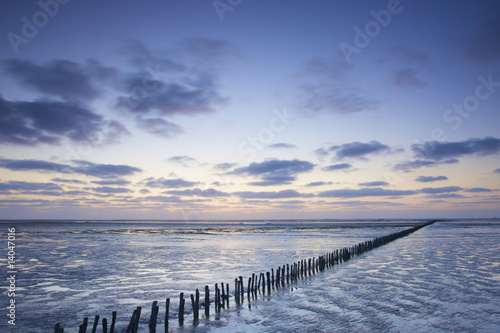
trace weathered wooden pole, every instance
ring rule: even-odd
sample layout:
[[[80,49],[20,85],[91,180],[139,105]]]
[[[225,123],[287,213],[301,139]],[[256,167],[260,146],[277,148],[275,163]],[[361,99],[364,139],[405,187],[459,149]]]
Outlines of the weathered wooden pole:
[[[270,271],[266,272],[267,278],[267,283],[268,295],[272,294],[271,293],[271,285],[270,272],[268,272]]]
[[[167,298],[166,301],[166,308],[164,322],[164,327],[165,333],[168,333],[169,331],[169,312],[170,302],[170,298]],[[109,332],[112,333],[114,332]]]
[[[112,320],[110,328],[110,333],[115,333],[115,327],[117,315],[117,311],[113,311],[112,314]]]
[[[96,315],[94,321],[92,331],[92,333],[96,333],[99,321],[99,317],[100,319],[99,315]]]
[[[158,301],[153,301],[152,305],[150,318],[149,325],[149,332],[152,333],[156,333],[156,327],[157,317],[159,309],[158,305]]]
[[[179,307],[178,316],[179,326],[183,326],[184,320],[184,310],[185,304],[184,293],[181,292],[180,294],[179,303]]]
[[[108,319],[104,318],[103,317],[102,322],[103,333],[107,333],[107,320]]]
[[[209,288],[206,284],[205,289],[205,299],[204,303],[205,311],[205,317],[208,318],[209,318],[210,312],[210,297]]]
[[[79,327],[79,333],[86,333],[87,331],[88,321],[88,317],[84,317],[83,322]]]

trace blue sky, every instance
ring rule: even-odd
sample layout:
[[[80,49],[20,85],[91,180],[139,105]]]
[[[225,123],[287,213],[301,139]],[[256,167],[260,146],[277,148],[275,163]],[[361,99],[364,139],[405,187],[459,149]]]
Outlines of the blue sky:
[[[496,1],[251,1],[247,0],[119,2],[44,0],[1,3],[0,30],[3,35],[0,52],[0,208],[3,218],[159,219],[412,218],[435,217],[491,217],[500,216],[500,127],[500,4]]]

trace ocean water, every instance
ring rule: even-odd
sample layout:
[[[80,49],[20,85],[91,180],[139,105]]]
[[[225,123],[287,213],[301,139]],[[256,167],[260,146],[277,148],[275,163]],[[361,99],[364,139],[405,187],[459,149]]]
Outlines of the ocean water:
[[[288,287],[273,291],[271,295],[258,294],[256,298],[237,306],[231,297],[230,308],[211,316],[193,324],[190,301],[186,299],[186,314],[184,326],[180,327],[176,320],[179,292],[190,294],[208,284],[212,289],[215,283],[232,283],[237,275],[246,278],[253,273],[265,272],[282,265],[315,256],[414,226],[422,221],[245,221],[223,222],[206,221],[188,222],[130,221],[0,222],[6,240],[8,227],[16,227],[16,327],[7,323],[7,282],[2,285],[0,332],[51,332],[58,321],[69,332],[76,332],[84,317],[89,317],[90,329],[96,313],[110,321],[112,311],[118,311],[117,333],[125,329],[135,307],[143,306],[139,331],[146,333],[151,301],[160,301],[158,331],[163,332],[164,301],[168,297],[172,299],[170,326],[173,332],[420,332],[500,332],[500,222],[489,220],[450,221],[433,224],[407,236]],[[7,269],[3,268],[0,276],[5,282]],[[2,268],[7,266],[6,256],[2,260]]]

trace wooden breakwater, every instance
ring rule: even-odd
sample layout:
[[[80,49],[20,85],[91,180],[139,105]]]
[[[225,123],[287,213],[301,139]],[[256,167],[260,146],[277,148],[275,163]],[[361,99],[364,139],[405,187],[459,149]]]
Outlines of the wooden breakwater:
[[[272,269],[266,272],[254,273],[247,278],[246,289],[243,276],[235,277],[233,291],[230,290],[230,283],[216,283],[211,293],[210,287],[205,285],[203,299],[198,289],[187,299],[191,301],[191,313],[186,307],[186,299],[183,292],[179,296],[177,318],[179,326],[183,326],[186,315],[192,315],[193,325],[197,324],[200,318],[199,310],[203,307],[205,320],[210,318],[212,303],[215,314],[219,314],[223,309],[229,308],[231,298],[236,306],[242,305],[245,301],[245,295],[248,302],[256,298],[258,294],[264,294],[271,295],[273,291],[292,285],[303,279],[324,271],[329,268],[347,261],[352,258],[414,232],[439,220],[433,220],[414,227],[347,247],[330,252],[320,256],[301,260]],[[125,333],[138,333],[139,324],[142,307],[138,306],[133,312]],[[152,304],[148,327],[150,332],[157,332],[158,315],[160,306],[155,300]],[[101,319],[102,333],[119,333],[115,328],[117,315],[117,311],[113,311],[110,324],[106,318]],[[170,298],[166,298],[163,324],[164,332],[169,332],[170,317]],[[89,318],[85,317],[77,333],[87,333],[89,326]],[[91,333],[98,333],[100,316],[95,315]],[[60,323],[56,323],[53,333],[63,333],[64,329]]]

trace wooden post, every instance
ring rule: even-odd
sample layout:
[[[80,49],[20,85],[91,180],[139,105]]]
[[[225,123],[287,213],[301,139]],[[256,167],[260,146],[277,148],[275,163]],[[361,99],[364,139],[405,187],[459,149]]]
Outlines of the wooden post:
[[[208,318],[209,318],[210,310],[210,299],[209,288],[206,284],[205,289],[205,299],[204,303],[205,311],[205,317]]]
[[[244,301],[244,292],[243,277],[241,276],[239,276],[240,291],[241,295],[240,297],[242,304]]]
[[[184,293],[180,293],[179,300],[179,320],[180,326],[182,326],[184,322],[185,303]]]
[[[226,283],[226,294],[227,304],[227,308],[229,308],[229,283]]]
[[[97,331],[97,330],[99,319],[100,318],[99,315],[96,315],[94,321],[92,331],[92,333],[96,333]]]
[[[225,303],[226,295],[224,287],[224,283],[221,283],[221,287],[222,297],[221,295],[222,301],[222,307],[224,310],[225,306]]]
[[[79,327],[79,333],[86,333],[87,331],[88,321],[88,317],[85,317],[83,320],[83,325],[82,323]]]
[[[55,325],[54,332],[55,333],[60,333],[61,331],[61,325],[62,324],[58,323]]]
[[[267,283],[268,295],[272,294],[271,293],[271,285],[270,272],[268,272],[270,271],[266,272],[267,278]]]
[[[115,333],[115,326],[117,315],[117,311],[113,311],[112,314],[112,320],[110,328],[110,333]]]
[[[165,333],[168,333],[169,331],[169,314],[170,298],[167,298],[166,301],[166,309],[164,323]],[[115,332],[111,332],[109,333],[113,333]]]
[[[107,320],[108,319],[104,318],[102,320],[103,333],[107,333]]]
[[[156,333],[156,327],[157,317],[159,309],[158,305],[158,301],[154,301],[152,304],[150,319],[149,324],[149,332],[152,333]]]

